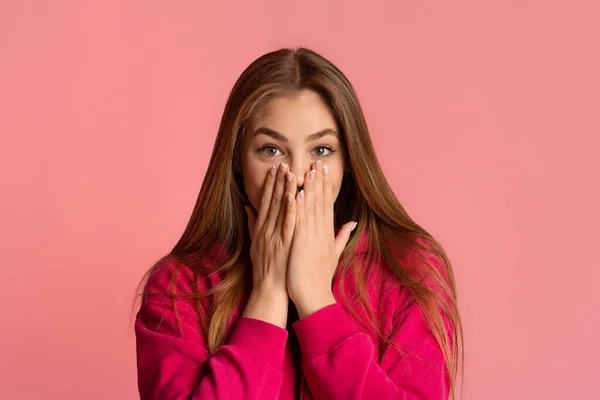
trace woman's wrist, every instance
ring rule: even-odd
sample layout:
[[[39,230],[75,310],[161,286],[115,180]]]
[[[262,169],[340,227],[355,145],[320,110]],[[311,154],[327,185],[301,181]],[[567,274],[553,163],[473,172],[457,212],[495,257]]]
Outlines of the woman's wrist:
[[[315,299],[310,299],[299,301],[296,305],[298,312],[299,318],[301,319],[310,315],[330,305],[337,303],[337,301],[331,292],[326,294]]]
[[[258,289],[253,289],[243,314],[243,316],[261,320],[278,326],[285,329],[287,324],[287,317],[289,298],[286,293],[274,290]]]

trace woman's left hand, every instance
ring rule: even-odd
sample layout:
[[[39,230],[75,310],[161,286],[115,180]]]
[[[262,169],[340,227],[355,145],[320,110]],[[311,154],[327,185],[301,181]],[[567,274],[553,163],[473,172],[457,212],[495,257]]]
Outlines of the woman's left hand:
[[[343,225],[335,237],[333,204],[334,204],[331,176],[327,167],[323,165],[321,161],[317,161],[313,170],[308,172],[304,180],[304,191],[297,193],[296,214],[296,223],[288,261],[287,282],[288,295],[295,305],[301,318],[311,314],[326,306],[336,303],[332,291],[332,280],[341,254],[349,239],[351,231],[355,228],[355,222],[350,222]]]

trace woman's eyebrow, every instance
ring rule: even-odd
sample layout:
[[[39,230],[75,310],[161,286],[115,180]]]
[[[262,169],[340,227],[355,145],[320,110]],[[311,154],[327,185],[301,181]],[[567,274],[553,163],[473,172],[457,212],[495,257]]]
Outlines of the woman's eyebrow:
[[[257,135],[262,134],[266,135],[280,141],[281,141],[286,143],[290,141],[285,136],[278,132],[272,129],[264,127],[258,127],[254,132],[252,136],[253,140]],[[308,142],[316,140],[327,135],[332,135],[338,138],[338,134],[334,129],[327,128],[310,135],[305,138],[305,142]]]

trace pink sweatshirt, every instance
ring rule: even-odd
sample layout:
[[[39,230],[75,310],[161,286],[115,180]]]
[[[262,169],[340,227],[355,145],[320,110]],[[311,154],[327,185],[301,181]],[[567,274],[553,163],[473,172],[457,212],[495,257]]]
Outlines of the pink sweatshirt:
[[[367,282],[370,300],[378,320],[384,324],[385,331],[404,351],[388,347],[359,324],[340,302],[340,281],[334,281],[333,294],[338,302],[295,322],[289,327],[297,336],[301,351],[301,367],[304,379],[298,377],[288,330],[263,321],[241,316],[244,307],[236,308],[227,327],[228,341],[209,357],[206,337],[198,325],[195,307],[185,299],[177,300],[178,316],[173,312],[172,301],[164,296],[146,294],[136,318],[135,326],[137,350],[138,384],[141,399],[245,400],[298,399],[303,391],[303,399],[330,400],[375,399],[449,399],[449,384],[441,351],[422,316],[419,308],[400,287],[383,266],[379,264]],[[147,291],[165,291],[173,275],[175,261],[165,261],[157,274],[149,280]],[[184,266],[185,274],[179,274],[173,289],[180,293],[190,293],[193,282],[191,271]],[[216,273],[199,280],[198,289],[202,290],[219,282]],[[357,253],[359,259],[366,250],[366,234],[363,234]],[[343,291],[352,287],[352,279],[346,278]],[[363,315],[359,306],[353,306],[359,315]],[[398,329],[391,334],[392,321]]]

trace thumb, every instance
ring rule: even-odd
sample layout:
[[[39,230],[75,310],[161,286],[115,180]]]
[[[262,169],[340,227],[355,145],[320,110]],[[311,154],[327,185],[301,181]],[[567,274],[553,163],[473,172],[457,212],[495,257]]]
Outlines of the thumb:
[[[358,223],[356,222],[350,222],[345,224],[340,228],[338,233],[335,239],[336,253],[338,258],[340,257],[349,239],[351,233],[356,227]]]
[[[254,230],[256,218],[256,214],[254,210],[250,207],[246,206],[244,206],[248,219],[248,227],[250,234],[250,238],[253,239],[254,235]]]

